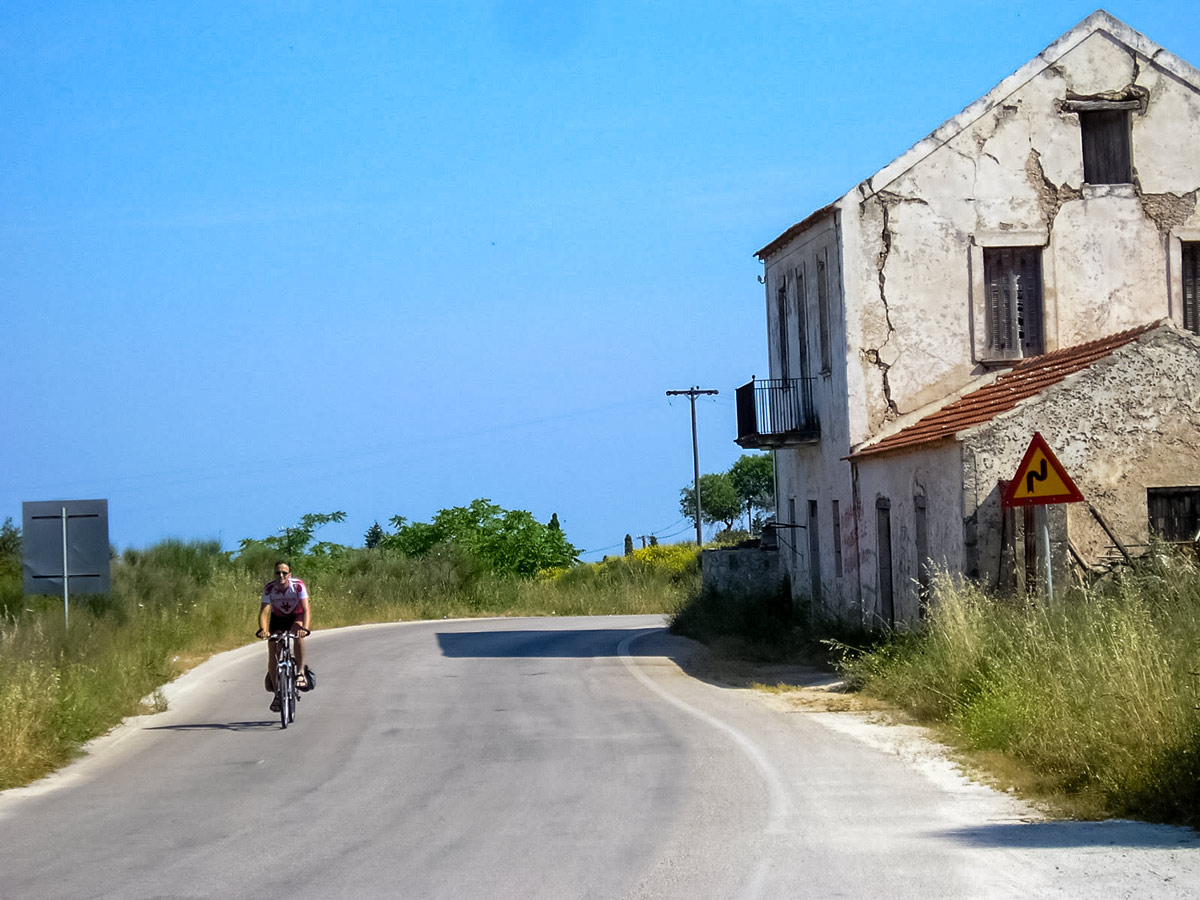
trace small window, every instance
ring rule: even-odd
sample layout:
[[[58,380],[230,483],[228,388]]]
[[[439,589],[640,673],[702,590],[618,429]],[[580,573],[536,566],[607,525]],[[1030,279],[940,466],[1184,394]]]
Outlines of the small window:
[[[1200,533],[1200,487],[1172,487],[1168,488],[1151,488],[1146,491],[1150,531],[1165,541],[1186,542],[1195,541]]]
[[[1083,156],[1084,182],[1090,184],[1123,184],[1132,182],[1130,111],[1126,109],[1106,109],[1079,112]]]
[[[1182,247],[1182,287],[1184,328],[1200,335],[1200,242],[1183,242]]]
[[[1043,351],[1042,327],[1043,309],[1041,266],[1041,247],[1006,247],[983,249],[988,341],[988,357],[1006,359],[1040,355]]]

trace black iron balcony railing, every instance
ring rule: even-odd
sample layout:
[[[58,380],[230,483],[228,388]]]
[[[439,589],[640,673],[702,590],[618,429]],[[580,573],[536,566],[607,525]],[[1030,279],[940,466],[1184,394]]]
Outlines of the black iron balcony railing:
[[[816,441],[820,437],[819,423],[813,400],[813,378],[754,380],[736,389],[736,400],[738,435],[736,443],[746,449],[766,449]]]

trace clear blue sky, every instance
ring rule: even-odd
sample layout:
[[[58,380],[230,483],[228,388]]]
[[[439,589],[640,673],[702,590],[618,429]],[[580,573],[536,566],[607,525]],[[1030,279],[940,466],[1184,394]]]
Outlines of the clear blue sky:
[[[119,3],[0,3],[0,360],[0,516],[20,521],[22,500],[108,498],[112,541],[122,549],[172,537],[238,539],[272,533],[309,512],[347,511],[321,538],[357,544],[373,520],[421,519],[478,497],[559,520],[589,560],[619,549],[625,532],[687,539],[678,490],[692,479],[688,404],[663,393],[695,385],[722,392],[698,403],[702,471],[723,471],[736,459],[734,387],[767,372],[764,299],[754,250],[887,163],[1095,10],[1079,2],[909,2],[579,3],[568,0],[431,3]],[[1194,65],[1200,62],[1200,26],[1187,2],[1112,2],[1108,11]]]

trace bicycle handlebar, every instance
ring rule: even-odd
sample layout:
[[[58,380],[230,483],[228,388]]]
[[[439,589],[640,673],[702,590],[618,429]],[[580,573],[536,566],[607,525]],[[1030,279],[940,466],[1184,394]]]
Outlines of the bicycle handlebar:
[[[256,632],[256,636],[270,640],[278,640],[290,632],[272,632],[268,634],[264,633],[262,629],[260,629]],[[306,636],[312,634],[312,630],[300,625],[300,629],[304,634],[300,636]]]

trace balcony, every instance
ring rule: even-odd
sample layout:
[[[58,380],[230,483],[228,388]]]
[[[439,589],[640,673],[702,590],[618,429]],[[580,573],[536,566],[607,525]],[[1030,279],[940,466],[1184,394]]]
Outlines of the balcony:
[[[820,436],[819,422],[813,400],[813,378],[754,380],[736,389],[736,400],[738,435],[735,443],[746,449],[771,449],[818,441]]]

